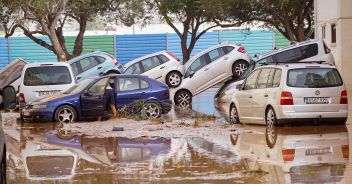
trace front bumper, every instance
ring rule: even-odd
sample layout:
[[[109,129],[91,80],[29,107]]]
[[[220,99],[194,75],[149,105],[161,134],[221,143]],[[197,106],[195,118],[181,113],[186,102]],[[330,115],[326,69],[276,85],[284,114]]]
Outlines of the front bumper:
[[[45,109],[23,109],[21,113],[22,117],[25,122],[49,122],[53,121],[53,111]]]
[[[162,107],[163,114],[166,114],[171,110],[172,106],[172,101],[168,99],[169,100],[166,100],[160,101],[160,103]]]

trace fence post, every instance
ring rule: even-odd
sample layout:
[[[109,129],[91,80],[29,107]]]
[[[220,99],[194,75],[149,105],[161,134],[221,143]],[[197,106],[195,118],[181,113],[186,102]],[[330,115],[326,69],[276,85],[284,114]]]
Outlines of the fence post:
[[[117,58],[117,54],[116,45],[116,33],[112,36],[114,36],[113,41],[114,46],[113,44],[114,51],[115,60]]]
[[[168,50],[168,32],[166,32],[166,50]]]
[[[271,30],[272,32],[272,40],[273,42],[272,47],[273,45],[272,49],[273,49],[276,47],[275,38],[275,31]]]
[[[9,37],[6,38],[7,40],[8,54],[8,63],[10,63],[12,59],[11,52],[10,41]]]

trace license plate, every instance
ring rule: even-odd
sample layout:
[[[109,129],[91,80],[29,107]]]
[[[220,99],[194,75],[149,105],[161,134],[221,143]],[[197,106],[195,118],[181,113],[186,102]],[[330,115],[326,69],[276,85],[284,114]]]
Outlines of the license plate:
[[[37,92],[39,93],[39,96],[43,96],[54,95],[60,94],[62,92],[60,90],[57,90],[53,91],[41,91]]]
[[[322,97],[306,97],[308,98],[304,98],[306,104],[329,104],[330,102],[330,98]]]
[[[308,149],[305,151],[305,155],[321,155],[328,154],[332,153],[332,151],[331,147],[325,147],[321,148],[316,148]]]
[[[23,111],[23,115],[26,116],[30,116],[30,112],[28,111]]]

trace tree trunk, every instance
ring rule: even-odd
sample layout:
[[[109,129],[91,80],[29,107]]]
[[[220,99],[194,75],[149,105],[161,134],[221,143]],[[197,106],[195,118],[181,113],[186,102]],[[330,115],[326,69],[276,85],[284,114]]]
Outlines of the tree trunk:
[[[184,64],[188,61],[190,57],[190,53],[188,52],[187,45],[187,32],[186,35],[182,35],[181,42],[181,47],[183,58],[183,64]]]
[[[54,53],[57,55],[57,60],[60,61],[67,61],[67,56],[62,47],[61,46],[60,42],[55,32],[56,31],[52,31],[50,32],[52,33],[48,34],[50,41],[51,39],[51,45],[52,43]]]

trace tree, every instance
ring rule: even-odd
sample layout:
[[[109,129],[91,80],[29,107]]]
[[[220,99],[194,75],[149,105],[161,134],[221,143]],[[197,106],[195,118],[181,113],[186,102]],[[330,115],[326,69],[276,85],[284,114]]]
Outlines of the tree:
[[[303,41],[313,36],[314,32],[312,27],[314,22],[313,17],[314,0],[246,0],[238,1],[234,0],[230,0],[229,7],[231,11],[227,11],[229,17],[233,16],[237,17],[239,9],[244,12],[242,14],[242,21],[252,22],[255,21],[263,22],[265,27],[274,28],[284,35],[288,40],[293,41]]]
[[[177,34],[181,41],[181,47],[183,58],[184,63],[188,61],[191,53],[197,41],[203,35],[208,31],[213,28],[220,26],[225,27],[237,26],[241,24],[238,18],[233,16],[229,20],[223,11],[226,7],[226,0],[154,0],[152,2],[159,17],[171,27]],[[177,28],[177,23],[182,23],[182,28]],[[187,42],[190,36],[189,45]]]
[[[81,54],[82,52],[84,35],[88,21],[92,20],[98,16],[106,16],[112,15],[116,18],[114,11],[128,7],[132,2],[136,1],[140,2],[140,0],[131,0],[127,1],[121,0],[77,0],[73,1],[67,0],[58,0],[54,1],[40,0],[0,0],[0,22],[4,27],[6,37],[12,36],[16,30],[20,29],[28,37],[38,44],[55,53],[59,61],[66,61]],[[65,38],[63,32],[64,25],[68,22],[72,22],[78,24],[79,29],[74,44],[72,53],[69,53],[65,44]],[[50,43],[47,42],[37,37],[37,35],[47,36],[50,40]]]

